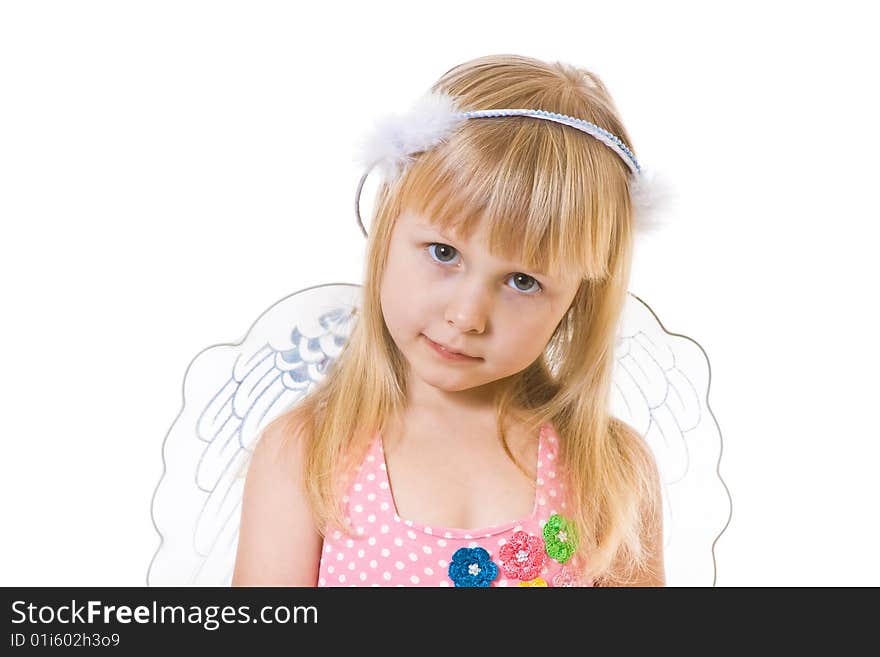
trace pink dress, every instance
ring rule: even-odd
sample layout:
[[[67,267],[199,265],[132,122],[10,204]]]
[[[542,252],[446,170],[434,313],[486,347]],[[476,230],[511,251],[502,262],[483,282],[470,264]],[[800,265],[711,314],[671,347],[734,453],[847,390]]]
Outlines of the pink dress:
[[[398,516],[388,477],[381,436],[377,434],[343,501],[356,535],[347,536],[337,530],[325,536],[320,563],[318,586],[577,586],[568,562],[572,551],[574,534],[566,514],[565,485],[556,468],[558,437],[550,424],[541,427],[539,438],[535,501],[532,513],[524,519],[482,528],[466,529],[429,526]]]

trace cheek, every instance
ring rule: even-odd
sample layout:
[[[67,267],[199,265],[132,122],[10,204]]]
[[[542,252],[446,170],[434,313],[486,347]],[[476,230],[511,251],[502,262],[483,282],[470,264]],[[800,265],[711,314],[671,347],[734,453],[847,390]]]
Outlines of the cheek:
[[[497,341],[498,349],[496,353],[512,365],[524,367],[528,365],[544,351],[558,323],[556,317],[558,310],[550,301],[518,306],[512,303],[496,320],[497,334],[501,338]]]
[[[425,301],[425,295],[420,292],[424,288],[424,281],[420,281],[421,274],[412,262],[407,262],[405,258],[396,257],[389,257],[383,278],[380,293],[380,300],[385,321],[390,333],[396,338],[401,338],[412,332],[423,315],[422,306]]]

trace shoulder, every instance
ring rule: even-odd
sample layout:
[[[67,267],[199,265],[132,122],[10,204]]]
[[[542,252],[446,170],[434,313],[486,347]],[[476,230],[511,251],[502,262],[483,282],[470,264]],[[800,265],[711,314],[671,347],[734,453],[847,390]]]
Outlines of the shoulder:
[[[314,586],[317,579],[318,563],[322,547],[322,538],[316,527],[309,503],[303,477],[303,457],[307,436],[305,423],[287,412],[268,425],[262,433],[255,447],[248,468],[243,495],[238,547],[232,585],[285,585]]]

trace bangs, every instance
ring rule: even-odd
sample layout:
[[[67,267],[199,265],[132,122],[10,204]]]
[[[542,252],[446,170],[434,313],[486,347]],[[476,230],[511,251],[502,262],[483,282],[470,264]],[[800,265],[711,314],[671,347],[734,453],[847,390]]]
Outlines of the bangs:
[[[405,174],[399,192],[400,208],[418,213],[440,228],[468,239],[484,219],[488,221],[489,248],[493,255],[522,263],[525,268],[567,278],[604,279],[607,275],[615,241],[619,238],[620,213],[628,211],[628,191],[625,183],[628,172],[618,156],[592,137],[566,127],[526,117],[506,117],[502,120],[478,119],[467,122],[447,142],[420,155]]]

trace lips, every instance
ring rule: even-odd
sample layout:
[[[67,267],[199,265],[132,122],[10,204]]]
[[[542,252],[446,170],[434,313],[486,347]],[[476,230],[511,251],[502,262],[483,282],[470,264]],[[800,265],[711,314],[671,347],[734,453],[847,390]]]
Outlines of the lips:
[[[442,343],[433,340],[427,336],[423,336],[437,346],[450,353],[467,357],[472,358],[478,358],[464,352],[457,351],[450,347]]]

